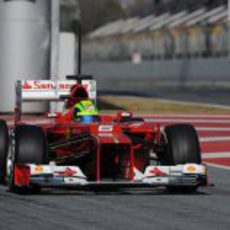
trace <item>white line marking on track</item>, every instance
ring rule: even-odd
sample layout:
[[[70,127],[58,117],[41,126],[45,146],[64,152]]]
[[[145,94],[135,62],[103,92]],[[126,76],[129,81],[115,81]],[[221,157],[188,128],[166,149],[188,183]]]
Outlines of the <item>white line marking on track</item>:
[[[230,152],[214,152],[212,153],[202,153],[202,159],[206,159],[221,158],[230,158]]]
[[[169,123],[173,122],[188,123],[216,123],[227,124],[229,123],[230,125],[230,120],[225,120],[221,119],[215,120],[217,119],[196,119],[198,118],[192,119],[174,119],[162,118],[158,119],[160,118],[153,119],[155,118],[148,118],[146,119],[145,120],[145,121],[150,122],[160,122],[158,123],[167,122],[171,122]]]
[[[179,118],[183,117],[194,118],[201,118],[199,117],[210,119],[210,118],[215,119],[221,119],[219,118],[226,119],[230,119],[230,115],[190,115],[184,114],[172,115],[168,114],[164,115],[146,115],[142,114],[143,117],[151,119],[152,117],[152,119],[161,117],[162,118]]]
[[[216,127],[195,127],[197,131],[229,131],[230,133],[230,128]]]
[[[225,137],[227,136],[219,136],[217,137],[203,137],[199,138],[200,142],[219,142],[226,141],[230,141],[230,136]]]
[[[196,127],[194,128],[198,131],[217,131],[230,132],[230,128],[215,127]],[[163,130],[165,126],[161,126],[161,130]]]

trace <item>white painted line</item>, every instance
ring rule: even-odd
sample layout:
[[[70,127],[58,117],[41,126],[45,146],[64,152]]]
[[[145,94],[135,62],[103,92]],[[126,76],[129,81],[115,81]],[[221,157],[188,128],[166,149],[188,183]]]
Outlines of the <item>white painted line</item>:
[[[230,119],[230,115],[203,115],[197,114],[193,115],[183,114],[169,115],[171,114],[161,115],[147,115],[143,114],[141,115],[145,118],[153,119],[160,118],[174,118],[178,119],[182,117],[195,118],[201,118],[199,117],[210,119],[210,118],[213,119],[221,119],[219,118],[226,119]]]
[[[226,120],[220,119],[217,120],[213,119],[196,119],[198,118],[194,119],[174,119],[162,118],[160,119],[149,118],[145,119],[145,121],[150,122],[160,122],[158,123],[167,122],[173,123],[172,122],[189,123],[212,123],[221,124],[225,123],[223,124],[227,124],[229,123],[230,125],[230,120]]]
[[[206,159],[221,158],[230,158],[230,152],[214,152],[212,153],[202,153],[202,159]]]
[[[229,128],[215,127],[196,127],[194,128],[198,131],[217,131],[230,132],[230,126]],[[163,130],[165,126],[161,126],[161,132]]]
[[[213,167],[226,170],[230,170],[230,167],[229,166],[225,166],[217,164],[211,163],[206,163],[207,165]]]
[[[169,100],[171,99],[155,99],[156,101],[170,103],[185,105],[190,105],[201,106],[209,108],[213,108],[226,109],[230,109],[230,106],[215,104],[205,103],[201,103],[200,101],[200,103],[185,101],[171,100],[173,99]]]
[[[229,131],[230,133],[230,128],[216,127],[195,127],[197,131]]]
[[[217,131],[230,132],[230,126],[229,128],[215,127],[196,127],[194,128],[198,131]],[[161,130],[162,132],[165,126],[161,126]]]
[[[227,136],[220,136],[218,137],[203,137],[199,138],[200,142],[216,142],[229,141],[230,143],[230,137],[229,136],[225,137]]]

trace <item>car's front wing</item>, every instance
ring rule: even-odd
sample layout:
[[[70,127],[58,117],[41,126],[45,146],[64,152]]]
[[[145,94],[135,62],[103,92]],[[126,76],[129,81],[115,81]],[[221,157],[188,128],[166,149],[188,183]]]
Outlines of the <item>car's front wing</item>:
[[[205,165],[189,164],[173,166],[149,166],[146,168],[144,173],[140,172],[138,169],[134,168],[134,175],[133,180],[123,180],[117,179],[111,180],[107,180],[89,181],[80,168],[75,166],[67,166],[45,165],[23,164],[16,164],[14,167],[14,184],[19,187],[29,187],[35,185],[43,187],[63,187],[82,188],[106,186],[123,187],[146,187],[169,186],[207,186],[207,169]]]

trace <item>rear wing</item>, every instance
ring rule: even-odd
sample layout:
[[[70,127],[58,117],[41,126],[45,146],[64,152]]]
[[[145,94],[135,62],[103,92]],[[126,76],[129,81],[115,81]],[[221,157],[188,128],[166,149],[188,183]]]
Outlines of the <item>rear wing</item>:
[[[16,82],[16,103],[15,107],[16,117],[16,121],[20,119],[22,108],[22,102],[40,102],[44,101],[51,102],[56,102],[61,101],[66,97],[70,96],[70,90],[74,85],[81,84],[86,90],[88,94],[89,98],[96,102],[96,81],[92,79],[82,79],[81,83],[77,80],[65,80],[61,81],[43,80],[24,80]]]

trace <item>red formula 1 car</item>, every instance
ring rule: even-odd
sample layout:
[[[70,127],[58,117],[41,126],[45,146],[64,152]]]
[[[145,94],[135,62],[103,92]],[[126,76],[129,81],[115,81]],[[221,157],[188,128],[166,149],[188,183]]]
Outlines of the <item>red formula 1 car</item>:
[[[118,187],[148,187],[165,186],[171,191],[195,191],[198,187],[207,185],[207,179],[206,166],[201,164],[201,159],[199,143],[197,133],[191,125],[181,124],[168,126],[161,129],[158,124],[150,123],[139,117],[134,117],[128,112],[120,112],[115,116],[102,115],[97,117],[96,121],[90,124],[85,124],[78,121],[65,120],[62,115],[55,113],[56,117],[39,119],[28,121],[21,119],[22,102],[30,101],[54,101],[73,100],[79,96],[79,92],[85,91],[91,99],[96,100],[96,82],[92,79],[57,81],[18,81],[16,88],[16,102],[15,123],[12,127],[8,128],[5,121],[0,121],[0,164],[1,182],[6,178],[11,191],[18,192],[37,188],[50,187],[94,188],[107,187],[111,188]]]

